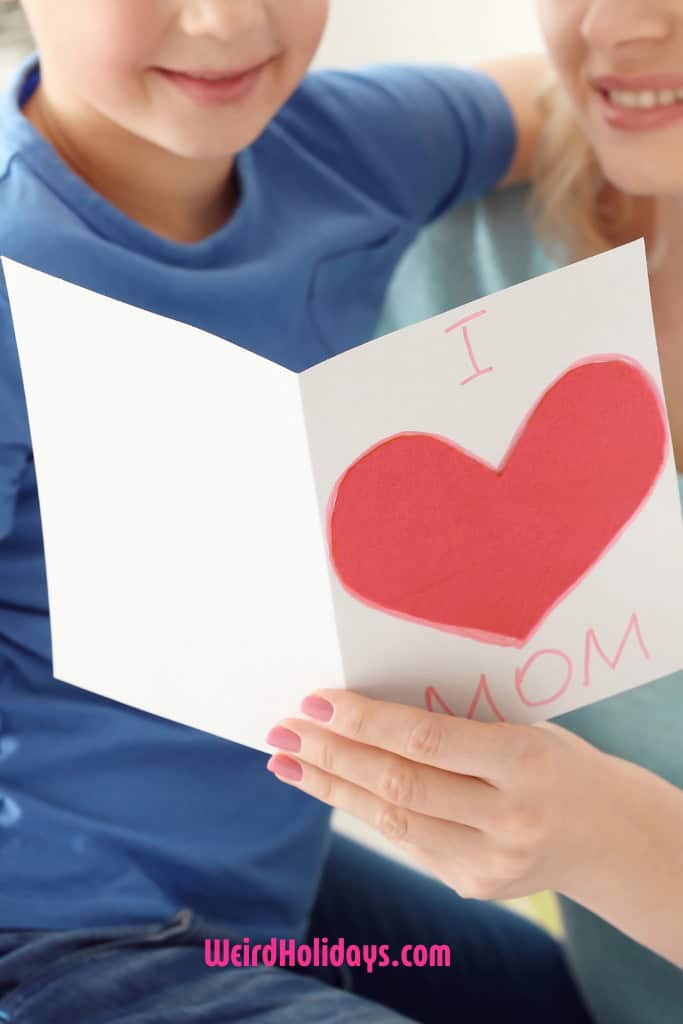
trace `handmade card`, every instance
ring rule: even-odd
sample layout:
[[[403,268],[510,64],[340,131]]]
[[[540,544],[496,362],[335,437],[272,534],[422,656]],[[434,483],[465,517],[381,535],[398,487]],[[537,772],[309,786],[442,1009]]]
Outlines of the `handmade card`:
[[[277,718],[297,713],[299,698],[318,686],[343,686],[384,699],[485,720],[540,721],[683,668],[683,531],[675,465],[665,411],[642,241],[565,268],[364,344],[297,375],[208,332],[95,293],[4,257],[3,261],[27,402],[44,534],[55,678],[270,753],[263,736]]]

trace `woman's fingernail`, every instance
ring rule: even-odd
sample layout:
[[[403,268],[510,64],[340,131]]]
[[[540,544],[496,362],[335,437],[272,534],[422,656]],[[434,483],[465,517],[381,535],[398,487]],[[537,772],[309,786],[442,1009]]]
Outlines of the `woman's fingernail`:
[[[320,721],[330,721],[334,712],[334,708],[330,701],[316,696],[307,696],[302,701],[300,707],[303,712],[313,718]]]
[[[268,770],[287,779],[294,781],[298,781],[302,778],[303,770],[300,763],[291,758],[280,755],[273,755],[268,762],[266,766]]]
[[[266,743],[289,751],[296,752],[301,749],[301,740],[300,736],[290,729],[279,726],[275,726],[269,731],[266,737]]]

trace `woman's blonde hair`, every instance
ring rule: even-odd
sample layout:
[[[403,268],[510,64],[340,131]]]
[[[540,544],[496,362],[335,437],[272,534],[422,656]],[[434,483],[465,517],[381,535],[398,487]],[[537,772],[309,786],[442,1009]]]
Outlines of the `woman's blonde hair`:
[[[620,191],[606,179],[590,142],[580,125],[565,91],[556,80],[551,80],[544,87],[539,97],[544,123],[532,177],[532,215],[538,236],[550,255],[563,262],[585,258],[643,236],[651,238],[654,228],[655,203],[648,197],[630,196]]]

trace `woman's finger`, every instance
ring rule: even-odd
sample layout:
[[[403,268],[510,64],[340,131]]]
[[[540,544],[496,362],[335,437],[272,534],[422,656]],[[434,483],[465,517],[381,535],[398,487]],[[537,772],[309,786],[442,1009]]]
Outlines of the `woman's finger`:
[[[285,729],[299,739],[299,749],[295,751],[296,758],[329,774],[361,787],[387,803],[424,815],[487,830],[493,829],[500,806],[500,793],[494,787],[479,779],[420,764],[379,748],[353,741],[301,719],[282,719],[275,728]],[[278,733],[273,730],[270,742],[284,750],[294,751],[295,744],[278,743]]]
[[[366,823],[387,839],[400,846],[423,851],[431,860],[444,862],[444,851],[448,851],[448,860],[454,865],[476,863],[483,837],[482,832],[469,826],[423,815],[389,802],[362,787],[307,763],[298,761],[290,754],[277,754],[272,756],[268,768],[283,781],[305,791],[318,800],[349,813]],[[291,768],[300,767],[300,778],[293,778]]]
[[[391,752],[409,760],[460,774],[478,777],[495,785],[510,779],[510,775],[527,742],[526,733],[531,728],[503,722],[486,723],[433,712],[411,706],[377,700],[348,690],[322,689],[309,696],[331,702],[333,714],[324,724],[325,729],[351,740]],[[306,698],[302,703],[302,710],[321,705]]]

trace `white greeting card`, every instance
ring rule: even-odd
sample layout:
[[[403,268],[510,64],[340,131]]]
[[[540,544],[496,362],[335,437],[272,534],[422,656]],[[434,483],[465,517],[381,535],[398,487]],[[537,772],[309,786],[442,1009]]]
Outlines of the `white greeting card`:
[[[683,668],[683,524],[653,327],[643,243],[637,242],[551,273],[347,351],[298,375],[198,328],[128,305],[2,256],[26,397],[40,499],[56,679],[270,753],[264,734],[278,718],[297,713],[300,698],[317,687],[347,687],[376,697],[485,720],[544,720]]]

